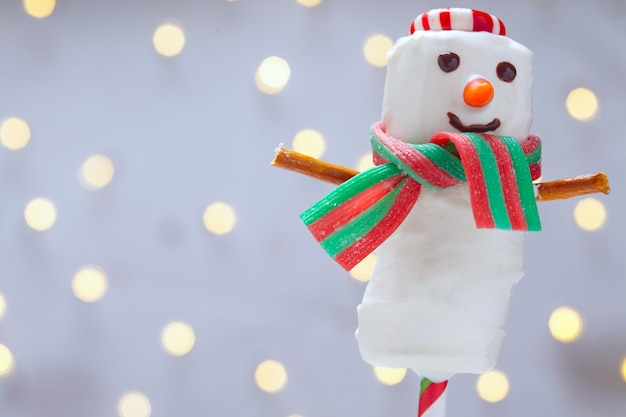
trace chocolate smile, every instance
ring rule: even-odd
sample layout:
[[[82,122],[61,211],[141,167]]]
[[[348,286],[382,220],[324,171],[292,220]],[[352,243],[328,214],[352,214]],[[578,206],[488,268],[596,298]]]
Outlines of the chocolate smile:
[[[490,122],[486,124],[476,124],[466,125],[461,122],[460,118],[453,113],[448,111],[447,115],[449,118],[449,123],[456,129],[461,132],[467,132],[482,133],[496,130],[500,125],[500,120],[497,118],[495,118]]]

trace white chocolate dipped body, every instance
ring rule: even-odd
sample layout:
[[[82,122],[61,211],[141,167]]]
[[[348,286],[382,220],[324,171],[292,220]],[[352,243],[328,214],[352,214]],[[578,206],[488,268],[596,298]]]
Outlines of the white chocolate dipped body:
[[[459,185],[446,190],[433,191],[423,186],[420,197],[403,224],[376,251],[377,263],[358,310],[359,327],[356,334],[362,356],[368,363],[379,366],[408,368],[434,381],[446,379],[455,373],[482,373],[494,367],[504,334],[503,330],[513,286],[523,275],[523,253],[524,233],[476,228],[466,185]],[[502,124],[492,134],[512,136],[520,141],[528,135],[531,122],[532,78],[532,54],[528,49],[506,37],[483,32],[440,31],[436,32],[419,32],[399,40],[389,53],[383,110],[383,123],[387,132],[400,140],[424,144],[435,132],[457,130],[450,125],[448,112],[454,113],[465,125],[486,124],[497,118]],[[494,97],[486,106],[472,107],[464,102],[463,91],[466,84],[478,76],[493,84]],[[460,58],[460,65],[454,72],[445,73],[439,67],[437,59],[441,52],[455,52]],[[512,82],[500,81],[495,73],[499,62],[511,62],[516,68],[518,74]]]

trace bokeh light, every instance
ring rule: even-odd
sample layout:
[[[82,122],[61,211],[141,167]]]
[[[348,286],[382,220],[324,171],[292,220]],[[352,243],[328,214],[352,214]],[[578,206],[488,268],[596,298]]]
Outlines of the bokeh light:
[[[483,400],[494,403],[503,400],[508,394],[510,387],[507,376],[501,371],[493,369],[495,370],[490,371],[479,376],[477,380],[476,387],[478,394]]]
[[[572,118],[582,121],[588,121],[594,118],[598,111],[599,106],[597,98],[593,91],[585,88],[576,88],[569,93],[566,99],[566,109]]]
[[[79,270],[74,276],[72,282],[72,289],[76,297],[81,300],[87,302],[94,302],[101,299],[106,293],[108,286],[108,280],[105,273],[100,268],[93,266],[88,266]]]
[[[0,319],[3,318],[7,308],[6,300],[3,294],[1,292],[0,295]]]
[[[321,133],[311,129],[305,129],[298,132],[295,136],[292,143],[293,150],[310,156],[316,158],[321,158],[325,152],[326,144],[324,137]]]
[[[13,150],[18,150],[26,146],[31,136],[31,132],[27,123],[22,119],[15,117],[11,117],[6,119],[5,119],[0,127],[0,143],[7,148]]]
[[[321,0],[297,0],[297,3],[305,7],[313,7],[319,5],[321,2]]]
[[[114,175],[115,171],[112,161],[107,157],[100,155],[93,155],[83,162],[79,171],[79,180],[82,186],[88,189],[93,190],[104,187],[110,183]]]
[[[363,53],[367,62],[372,65],[378,67],[385,67],[387,64],[387,53],[393,45],[393,41],[387,36],[380,34],[376,34],[367,38],[363,47]]]
[[[600,229],[605,224],[607,215],[605,207],[599,200],[592,198],[585,198],[578,202],[574,210],[574,218],[578,226],[587,231],[595,231]]]
[[[362,282],[368,282],[371,278],[376,260],[376,256],[373,252],[367,256],[360,262],[351,269],[349,273],[356,280]]]
[[[149,399],[142,393],[135,391],[131,391],[124,394],[118,401],[117,410],[120,417],[149,417],[151,413],[151,405]]]
[[[8,376],[12,373],[15,365],[13,355],[6,345],[0,344],[0,378]]]
[[[56,0],[23,0],[22,4],[27,14],[33,17],[38,18],[45,18],[51,15],[54,9],[56,4]]]
[[[195,341],[195,334],[191,325],[182,321],[175,321],[167,324],[164,328],[161,334],[161,340],[164,350],[169,354],[173,356],[181,356],[190,352],[194,345]]]
[[[568,306],[562,306],[553,311],[549,319],[548,326],[553,337],[557,340],[563,343],[570,343],[579,339],[584,328],[584,324],[581,314],[573,308]]]
[[[164,23],[157,28],[153,36],[153,44],[155,49],[158,53],[167,57],[175,56],[181,53],[185,45],[185,35],[181,27],[172,23]]]
[[[262,390],[269,393],[277,393],[283,389],[287,382],[287,373],[283,364],[275,360],[269,360],[261,362],[257,367],[254,376],[257,386]]]
[[[38,231],[43,231],[52,227],[56,220],[57,216],[57,211],[53,202],[45,198],[40,197],[32,200],[27,204],[24,213],[25,220],[29,227]]]
[[[386,385],[395,385],[401,382],[404,378],[407,372],[405,368],[389,368],[374,366],[373,369],[375,375],[378,381]]]
[[[620,371],[622,379],[626,382],[626,356],[622,359]]]
[[[367,154],[362,155],[358,160],[356,169],[361,172],[365,171],[368,169],[375,167],[375,165],[372,158],[372,154],[371,153],[367,153]]]
[[[291,75],[291,71],[288,62],[282,58],[275,56],[271,56],[262,61],[255,74],[255,82],[260,91],[269,94],[275,94],[283,90],[288,82]]]
[[[203,216],[203,221],[207,230],[212,233],[218,235],[222,235],[232,231],[236,223],[236,215],[234,209],[228,204],[221,202],[217,202],[209,205],[205,210]]]

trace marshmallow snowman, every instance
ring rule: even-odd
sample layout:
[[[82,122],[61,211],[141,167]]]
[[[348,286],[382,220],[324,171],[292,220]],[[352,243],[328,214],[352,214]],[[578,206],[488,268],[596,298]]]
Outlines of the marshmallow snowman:
[[[477,228],[473,217],[467,185],[462,184],[441,190],[423,189],[419,198],[403,222],[376,251],[377,261],[358,311],[358,327],[356,336],[361,354],[368,363],[382,367],[408,368],[433,381],[446,380],[455,373],[482,373],[494,367],[504,334],[503,330],[513,286],[523,276],[524,232]],[[527,48],[505,36],[504,24],[492,15],[468,9],[436,9],[418,16],[412,24],[410,36],[399,39],[389,53],[383,103],[382,122],[387,134],[407,143],[425,143],[437,132],[474,132],[513,137],[521,143],[528,136],[532,118],[532,54]]]

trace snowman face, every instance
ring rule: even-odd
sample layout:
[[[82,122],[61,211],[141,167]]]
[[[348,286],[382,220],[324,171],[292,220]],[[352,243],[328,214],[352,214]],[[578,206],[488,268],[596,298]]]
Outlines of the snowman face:
[[[391,135],[403,141],[414,143],[426,143],[434,133],[442,131],[467,131],[512,136],[521,141],[527,137],[532,119],[532,53],[522,45],[504,36],[483,32],[443,31],[419,31],[411,36],[400,39],[389,53],[383,105],[383,124]]]

